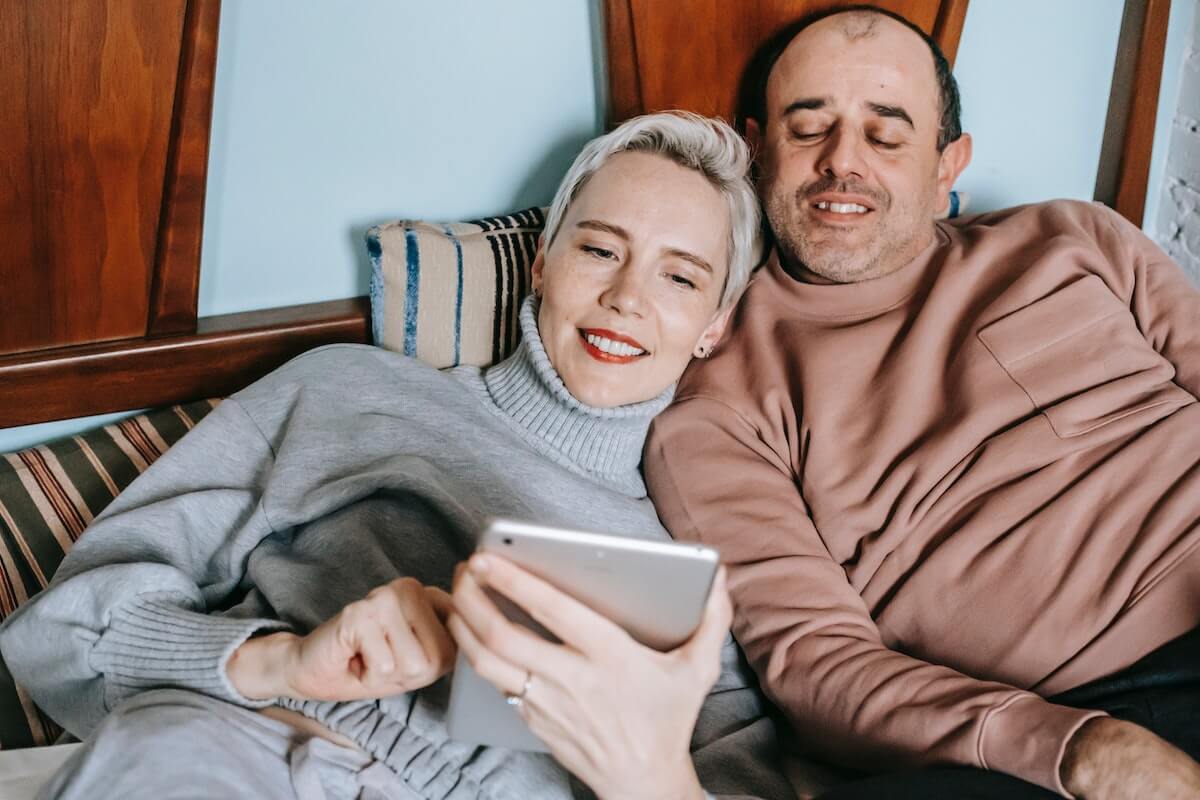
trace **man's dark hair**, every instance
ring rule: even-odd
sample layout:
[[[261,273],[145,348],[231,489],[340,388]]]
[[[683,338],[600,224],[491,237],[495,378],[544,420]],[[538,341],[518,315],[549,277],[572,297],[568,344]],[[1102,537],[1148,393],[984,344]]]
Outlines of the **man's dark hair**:
[[[877,14],[897,21],[921,37],[932,54],[939,93],[941,112],[937,142],[937,149],[942,152],[949,143],[961,138],[961,108],[958,87],[947,60],[937,43],[921,28],[897,13],[868,4],[857,4],[830,9],[805,16],[788,25],[765,42],[752,58],[742,80],[739,92],[738,115],[739,128],[744,131],[746,119],[755,119],[761,126],[767,122],[767,85],[772,70],[790,43],[804,30],[817,22],[830,17],[853,12]]]

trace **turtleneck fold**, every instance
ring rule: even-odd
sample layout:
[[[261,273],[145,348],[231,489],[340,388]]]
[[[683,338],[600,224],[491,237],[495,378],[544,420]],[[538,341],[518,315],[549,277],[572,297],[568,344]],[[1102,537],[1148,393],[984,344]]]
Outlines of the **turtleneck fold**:
[[[454,373],[476,386],[486,404],[507,421],[524,441],[555,462],[579,474],[587,475],[623,493],[639,497],[646,494],[640,470],[642,451],[650,423],[672,400],[674,384],[656,397],[644,402],[609,408],[598,408],[583,403],[570,393],[546,353],[537,325],[539,304],[536,297],[530,295],[523,304],[519,316],[521,341],[515,352],[503,361],[481,371],[470,368],[457,368]]]

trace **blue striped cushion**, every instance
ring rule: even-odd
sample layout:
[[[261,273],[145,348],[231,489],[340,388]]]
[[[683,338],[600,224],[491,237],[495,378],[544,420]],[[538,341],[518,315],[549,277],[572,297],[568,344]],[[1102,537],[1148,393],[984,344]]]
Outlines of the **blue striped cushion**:
[[[372,227],[366,237],[372,265],[371,296],[373,334],[377,345],[415,357],[438,368],[467,364],[484,366],[503,360],[519,342],[518,310],[530,287],[530,272],[545,219],[543,208],[530,208],[510,215],[457,223],[439,223],[405,220]]]

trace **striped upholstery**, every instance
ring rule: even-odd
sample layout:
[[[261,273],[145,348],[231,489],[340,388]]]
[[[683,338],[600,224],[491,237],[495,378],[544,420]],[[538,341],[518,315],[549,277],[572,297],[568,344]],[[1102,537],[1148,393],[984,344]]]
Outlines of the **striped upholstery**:
[[[530,272],[545,219],[543,209],[533,208],[505,216],[460,223],[435,223],[415,221],[398,221],[371,228],[366,237],[372,264],[371,299],[375,343],[440,368],[462,364],[485,366],[504,359],[519,342],[518,310],[521,302],[530,289]]]
[[[57,568],[63,556],[97,514],[122,490],[211,410],[219,401],[210,400],[158,410],[79,435],[13,453],[0,455],[0,620],[8,616],[14,609],[44,587]],[[0,749],[52,743],[61,730],[34,706],[28,695],[15,685],[6,667],[0,660]]]

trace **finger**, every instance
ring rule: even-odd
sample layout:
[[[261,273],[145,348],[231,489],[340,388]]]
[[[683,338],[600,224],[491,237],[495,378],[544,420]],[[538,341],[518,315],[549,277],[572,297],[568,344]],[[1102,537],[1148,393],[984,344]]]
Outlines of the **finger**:
[[[522,625],[510,621],[487,594],[472,573],[468,572],[460,578],[454,593],[455,615],[470,628],[472,634],[488,649],[513,664],[530,671],[552,671],[558,674],[569,674],[574,662],[570,657],[572,653],[568,648],[549,642]]]
[[[468,561],[471,574],[518,605],[535,620],[563,642],[586,655],[608,652],[615,646],[627,643],[629,636],[621,627],[549,583],[499,556],[477,554]]]
[[[361,616],[355,620],[350,639],[354,644],[363,664],[363,671],[358,677],[363,684],[370,686],[379,686],[393,681],[396,668],[396,662],[383,625],[377,619]]]
[[[424,666],[423,674],[415,676],[434,680],[451,667],[456,648],[442,620],[433,606],[433,597],[426,587],[422,587],[417,591],[404,598],[404,609],[410,632],[418,643],[423,656]]]
[[[424,591],[429,602],[439,619],[444,622],[454,610],[453,601],[451,595],[438,587],[430,586],[425,586]]]
[[[485,646],[472,629],[456,611],[447,619],[447,628],[457,643],[459,650],[478,674],[501,692],[509,694],[519,694],[523,691],[526,678],[533,673],[508,661]]]

